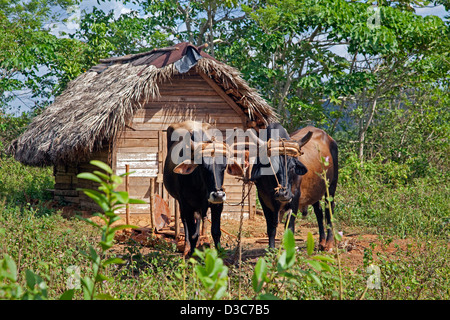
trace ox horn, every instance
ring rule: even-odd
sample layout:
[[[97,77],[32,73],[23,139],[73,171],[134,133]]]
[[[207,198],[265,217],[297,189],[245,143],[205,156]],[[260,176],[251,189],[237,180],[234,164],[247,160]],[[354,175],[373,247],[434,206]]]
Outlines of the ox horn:
[[[229,148],[225,143],[221,142],[214,142],[214,140],[210,141],[205,141],[199,142],[196,144],[194,153],[197,154],[214,156],[215,155],[222,155],[227,156],[229,152]]]
[[[249,142],[245,141],[246,142],[236,142],[231,145],[230,148],[235,155],[238,154],[239,154],[247,150],[249,150],[250,146],[257,145],[253,142]]]
[[[258,144],[262,146],[266,145],[267,144],[266,141],[263,140],[256,136],[256,134],[252,131],[254,130],[250,129],[248,131],[250,139],[252,139],[254,143]]]
[[[302,148],[311,138],[313,134],[310,130],[305,136],[298,141],[297,141],[299,148]]]

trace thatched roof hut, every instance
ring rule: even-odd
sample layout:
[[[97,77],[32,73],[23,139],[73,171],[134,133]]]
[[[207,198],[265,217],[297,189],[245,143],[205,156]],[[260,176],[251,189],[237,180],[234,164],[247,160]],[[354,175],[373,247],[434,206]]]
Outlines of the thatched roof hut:
[[[117,174],[122,174],[128,166],[134,173],[129,177],[130,196],[149,201],[151,193],[149,186],[150,179],[155,179],[155,193],[166,201],[172,213],[176,205],[164,188],[162,181],[163,163],[166,151],[166,129],[170,124],[190,119],[211,123],[221,130],[240,128],[262,128],[277,119],[277,115],[262,97],[244,81],[236,69],[216,60],[198,48],[188,43],[181,43],[172,47],[152,50],[148,52],[100,60],[99,64],[70,82],[62,94],[38,116],[34,118],[26,131],[12,143],[10,150],[18,161],[31,166],[54,166],[55,180],[54,199],[78,204],[82,207],[91,207],[93,202],[76,188],[93,188],[89,181],[76,178],[78,173],[94,170],[88,163],[94,158],[108,163]],[[231,177],[224,177],[228,201],[238,203],[242,195],[242,184]],[[246,207],[247,214],[255,211],[255,193],[253,189]],[[149,206],[132,205],[131,213],[149,212]],[[238,206],[225,206],[224,213],[240,210]]]
[[[56,98],[54,103],[32,121],[26,132],[12,143],[13,152],[17,160],[30,166],[46,166],[69,162],[78,162],[116,137],[118,133],[127,125],[132,117],[145,101],[149,101],[159,96],[159,84],[186,70],[181,69],[183,60],[192,62],[183,65],[188,67],[195,63],[195,70],[209,76],[248,116],[249,123],[257,122],[261,125],[276,120],[277,116],[264,99],[242,79],[238,71],[234,68],[216,60],[204,52],[187,43],[181,43],[172,47],[152,50],[148,52],[101,60],[101,63],[70,82],[64,92]]]

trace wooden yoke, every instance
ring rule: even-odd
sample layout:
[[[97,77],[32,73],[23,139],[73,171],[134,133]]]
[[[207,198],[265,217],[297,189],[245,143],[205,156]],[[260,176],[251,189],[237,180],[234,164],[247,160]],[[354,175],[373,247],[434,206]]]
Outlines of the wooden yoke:
[[[280,155],[280,154],[289,156],[298,157],[302,155],[301,149],[296,141],[291,141],[284,139],[277,140],[271,139],[269,139],[267,143],[267,150],[268,156],[270,156],[274,153],[276,155]]]

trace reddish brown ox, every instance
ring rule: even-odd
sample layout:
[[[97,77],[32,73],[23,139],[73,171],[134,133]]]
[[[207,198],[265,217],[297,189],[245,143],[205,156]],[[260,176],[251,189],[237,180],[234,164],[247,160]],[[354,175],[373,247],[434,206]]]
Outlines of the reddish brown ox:
[[[329,189],[329,193],[334,199],[338,178],[338,149],[337,144],[327,133],[320,129],[309,126],[295,132],[290,135],[291,139],[296,140],[300,140],[308,131],[314,132],[309,142],[302,147],[303,154],[299,158],[300,162],[304,164],[308,170],[306,174],[302,175],[298,181],[300,190],[299,205],[299,209],[305,217],[307,214],[308,206],[312,205],[318,222],[319,232],[319,248],[322,250],[328,250],[333,247],[333,234],[331,228],[330,214],[327,207],[325,211],[325,217],[327,225],[327,235],[325,238],[325,233],[323,219],[323,211],[319,202],[326,193],[325,182],[318,174],[323,172],[323,165],[320,160],[322,156],[327,159],[329,164],[325,169],[327,170],[326,175],[330,184]],[[334,214],[334,200],[331,205]]]

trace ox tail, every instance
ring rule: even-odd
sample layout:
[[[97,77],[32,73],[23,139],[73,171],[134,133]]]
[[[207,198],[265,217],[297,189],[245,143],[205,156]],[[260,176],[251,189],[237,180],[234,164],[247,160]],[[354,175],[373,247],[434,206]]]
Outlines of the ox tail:
[[[333,161],[334,168],[333,173],[333,178],[331,182],[330,183],[330,194],[334,197],[335,192],[336,190],[338,178],[339,165],[338,164],[338,148],[337,144],[333,139],[330,143],[330,151]]]

